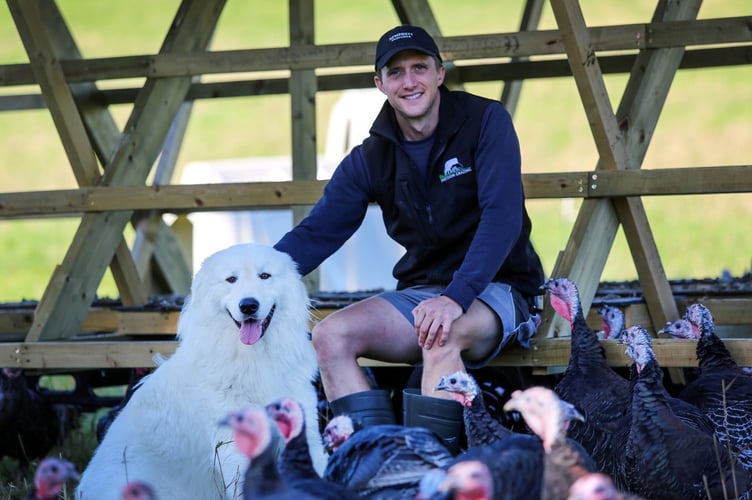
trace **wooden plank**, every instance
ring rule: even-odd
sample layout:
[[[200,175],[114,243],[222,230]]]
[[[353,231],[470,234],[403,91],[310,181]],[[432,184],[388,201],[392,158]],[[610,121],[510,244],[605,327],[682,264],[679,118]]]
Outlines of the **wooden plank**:
[[[0,342],[0,366],[17,366],[28,369],[57,369],[155,367],[154,356],[170,356],[178,345],[174,340],[143,341],[88,341],[66,342]],[[515,346],[505,349],[503,354],[491,361],[490,366],[508,366],[541,367],[566,366],[570,352],[570,342],[569,338],[547,339],[533,338],[530,350]],[[668,368],[692,367],[697,366],[696,351],[696,342],[689,340],[653,339],[654,350],[661,366]],[[752,366],[752,342],[746,339],[735,339],[727,338],[724,342],[735,360],[742,366]],[[607,362],[613,367],[627,367],[632,362],[624,353],[624,346],[613,340],[605,340],[600,342],[606,352]],[[379,362],[361,357],[358,362],[364,366],[399,366],[396,364]]]
[[[301,47],[293,51],[288,48],[255,49],[186,54],[140,55],[80,60],[65,60],[60,62],[68,82],[96,81],[156,76],[184,76],[194,74],[209,74],[297,69],[330,68],[372,65],[375,42],[323,45]],[[624,25],[588,28],[596,51],[633,50],[637,48],[663,48],[670,46],[745,43],[752,41],[752,35],[748,27],[751,15],[718,19],[698,20],[686,25],[669,22]],[[485,35],[446,37],[436,40],[442,52],[452,59],[470,60],[494,57],[512,57],[563,54],[565,50],[559,39],[558,30],[541,30],[527,33],[515,32]],[[31,85],[36,83],[30,67],[26,64],[0,65],[0,86]],[[692,44],[673,35],[678,27],[681,32],[689,31]]]
[[[544,0],[526,0],[520,24],[519,32],[537,30],[541,18],[544,2]],[[514,116],[521,92],[523,80],[521,79],[511,80],[505,79],[501,95],[500,100],[512,117]],[[530,57],[524,56],[510,58],[510,64],[528,61]]]
[[[48,34],[40,9],[45,4],[37,1],[8,0],[8,5],[30,61],[31,68],[35,77],[35,82],[39,85],[48,104],[47,105],[76,178],[80,185],[93,185],[100,179],[99,166],[64,75],[52,42]]]
[[[324,45],[306,47],[224,51],[219,51],[204,55],[195,54],[158,54],[150,58],[147,76],[183,76],[191,74],[210,74],[285,69],[308,69],[343,66],[371,65],[376,43],[364,43]],[[478,59],[482,58],[560,54],[564,52],[557,30],[543,30],[534,32],[439,38],[437,42],[442,53],[448,60]],[[646,33],[668,33],[674,28],[673,23],[637,24],[590,28],[595,50],[632,50],[636,48],[658,48],[663,47],[647,39]],[[749,42],[752,38],[747,26],[750,17],[738,17],[719,20],[697,21],[694,40],[697,45],[703,44]],[[670,46],[676,46],[677,42],[670,40],[670,35],[662,39]],[[76,78],[76,68],[72,68],[71,77]],[[725,29],[718,29],[720,23]]]
[[[279,208],[316,203],[327,181],[289,181],[282,182],[227,183],[188,185],[96,187],[65,190],[0,193],[0,220],[30,217],[50,217],[79,215],[85,212],[101,212],[119,210],[162,210],[182,213],[234,209]],[[524,188],[528,199],[567,198],[607,198],[621,196],[699,195],[706,194],[752,192],[752,165],[654,169],[634,171],[602,171],[523,174]]]
[[[167,335],[174,336],[177,331],[177,323],[180,314],[179,311],[168,311],[164,312],[122,312],[117,315],[119,321],[116,331],[117,335]]]
[[[552,276],[567,276],[577,281],[586,309],[592,298],[618,227],[618,220],[609,201],[585,200],[582,205],[562,258],[556,264]],[[655,98],[664,102],[673,77],[672,68],[677,68],[682,52],[664,48],[660,50],[641,51],[635,64],[618,110],[618,123],[634,128],[635,124],[625,120],[631,116],[639,116],[639,126],[651,131],[657,122],[661,107],[645,107],[636,96],[653,94]],[[655,15],[672,20],[695,16],[700,2],[694,1],[668,5],[665,14],[659,10]],[[647,134],[643,140],[632,140],[635,136],[627,131],[625,135],[626,146],[635,166],[639,166],[653,134]],[[548,336],[553,335],[554,329],[561,326],[561,320],[549,309],[544,312],[544,322]],[[660,71],[645,72],[646,68],[655,60],[666,66]],[[591,236],[597,229],[602,239],[594,240]],[[600,160],[596,168],[600,170],[602,166]]]
[[[143,336],[160,335],[175,336],[177,329],[177,323],[180,312],[176,310],[139,310],[99,308],[91,308],[81,326],[81,332],[85,334],[112,334],[122,336]],[[752,297],[724,297],[718,298],[708,297],[694,298],[677,298],[676,307],[682,314],[689,304],[699,301],[706,305],[712,312],[717,327],[744,325],[752,325]],[[5,336],[26,333],[32,324],[33,316],[29,309],[0,309],[0,335]],[[646,305],[641,302],[620,306],[625,315],[626,326],[637,324],[643,325],[651,334],[655,334]],[[312,311],[311,326],[338,309],[337,307],[320,307]],[[601,319],[597,312],[597,307],[593,306],[589,309],[586,320],[593,329],[600,329]]]
[[[169,293],[185,294],[189,292],[193,273],[190,265],[170,227],[162,219],[162,214],[155,210],[151,210],[137,221],[133,220],[136,233],[133,245],[133,254],[140,276],[152,295]],[[170,127],[161,152],[152,185],[170,184],[177,164],[177,160],[187,127],[193,104],[192,102],[184,102],[180,107],[174,120]]]
[[[316,77],[313,69],[291,71],[290,84],[292,141],[291,148],[292,154],[293,180],[316,180],[316,160],[317,156],[316,127]],[[290,0],[289,7],[289,13],[290,45],[291,49],[302,46],[314,44],[314,11],[313,0]]]
[[[291,124],[292,177],[297,181],[315,181],[317,177],[317,156],[316,105],[317,81],[314,69],[296,69],[291,72],[290,79]],[[313,0],[289,0],[289,15],[290,49],[293,50],[314,43],[314,9]],[[319,270],[316,269],[303,278],[306,288],[310,293],[319,290]],[[292,208],[293,225],[299,224],[310,212],[312,205],[299,205]]]
[[[752,192],[752,164],[741,166],[723,167],[719,170],[714,167],[704,167],[680,169],[641,169],[637,171],[595,171],[590,173],[587,185],[587,197],[597,197],[675,195]]]
[[[567,59],[553,59],[526,61],[521,58],[513,58],[508,62],[485,64],[481,63],[467,64],[455,68],[464,82],[506,81],[572,76]],[[259,78],[192,84],[185,100],[214,99],[235,97],[289,94],[289,77],[268,78],[259,74]],[[733,46],[685,51],[679,69],[691,69],[748,65],[751,61],[748,46]],[[373,84],[373,72],[353,72],[347,67],[347,73],[321,75],[317,76],[317,88],[321,91],[333,91],[360,88],[371,88]],[[77,97],[80,107],[82,100],[98,106],[133,103],[140,88],[129,87],[97,90]],[[46,108],[46,103],[40,94],[14,94],[0,96],[0,111],[14,111]],[[608,74],[629,72],[637,58],[635,54],[598,56],[602,72]]]
[[[46,369],[105,368],[153,367],[157,364],[153,361],[154,355],[167,356],[173,354],[177,346],[176,341],[150,341],[128,342],[115,341],[107,342],[85,342],[44,342],[22,343],[0,343],[0,363],[4,366],[16,366],[27,369],[32,368]]]
[[[577,83],[599,153],[598,168],[603,169],[622,169],[639,168],[645,149],[639,146],[651,137],[642,135],[630,151],[624,141],[634,137],[619,130],[626,125],[617,121],[610,104],[603,77],[593,50],[581,10],[576,2],[552,0],[553,10],[564,39],[573,74]],[[621,222],[641,282],[653,325],[663,325],[670,318],[675,318],[678,314],[669,284],[641,200],[637,198],[618,198],[613,200],[613,206]],[[647,87],[642,85],[644,80],[650,80],[645,69],[655,56],[642,51],[638,59],[642,66],[633,70],[620,110],[633,108],[635,102],[639,103],[636,110],[647,122],[654,124],[653,116],[657,116],[661,110],[647,107],[654,101],[644,101],[636,99]],[[669,53],[658,51],[664,62],[672,62],[661,67],[650,65],[651,71],[659,76],[653,81],[662,83],[662,87],[654,85],[650,89],[656,99],[664,101],[669,85],[681,58],[682,49],[670,49]],[[653,18],[674,16],[695,18],[702,1],[686,2],[681,6],[675,7],[659,3]],[[597,280],[586,282],[575,280],[582,289],[593,289],[597,284]],[[683,374],[678,370],[672,370],[671,375],[674,382],[683,381]],[[610,224],[606,230],[613,231],[614,227]],[[611,248],[600,247],[607,253]],[[591,258],[585,253],[582,258]],[[589,302],[582,307],[589,308]]]
[[[59,50],[66,46],[57,43],[56,32],[67,32],[67,28],[54,3],[50,1],[18,2],[14,0],[9,5],[41,89],[63,145],[77,182],[83,186],[95,185],[100,177],[99,166],[82,119],[58,62],[60,55]],[[128,304],[143,303],[148,297],[137,274],[135,266],[125,241],[121,238],[117,245],[111,267],[114,278],[123,301]]]
[[[599,156],[599,164],[602,169],[612,170],[618,168],[629,168],[630,162],[610,101],[603,77],[581,10],[575,0],[552,0],[551,5],[565,45],[572,72],[584,107]]]
[[[133,216],[130,210],[97,214],[85,214],[61,265],[57,267],[38,305],[34,321],[27,338],[31,340],[48,340],[69,337],[77,333],[106,268],[112,258],[125,226]],[[125,126],[124,137],[104,173],[100,185],[134,185],[143,184],[160,150],[169,126],[190,84],[190,78],[170,78],[166,79],[148,79],[134,105],[132,113]],[[160,51],[184,51],[203,50],[210,39],[224,1],[209,2],[183,2]]]

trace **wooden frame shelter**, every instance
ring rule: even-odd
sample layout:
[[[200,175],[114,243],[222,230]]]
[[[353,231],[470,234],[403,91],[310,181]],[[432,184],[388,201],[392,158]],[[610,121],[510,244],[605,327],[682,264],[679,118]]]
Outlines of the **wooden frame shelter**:
[[[0,111],[48,107],[79,186],[75,189],[0,194],[0,219],[80,216],[80,225],[62,263],[56,268],[35,310],[11,309],[0,314],[0,364],[42,369],[99,368],[151,366],[154,353],[172,353],[177,312],[137,310],[149,301],[156,273],[169,293],[187,293],[192,272],[180,248],[179,237],[161,220],[161,214],[291,205],[299,218],[320,195],[326,181],[316,181],[316,91],[372,87],[371,71],[352,72],[352,66],[370,66],[375,42],[315,46],[313,20],[314,0],[289,0],[289,47],[211,52],[207,49],[225,2],[221,0],[183,0],[158,54],[92,59],[83,58],[54,0],[6,0],[31,63],[0,66],[0,86],[38,85],[40,93],[0,98]],[[549,0],[559,29],[537,30],[544,0],[527,0],[518,32],[443,38],[427,0],[392,0],[401,21],[422,25],[435,35],[447,65],[448,82],[455,87],[473,81],[505,81],[502,101],[512,111],[524,79],[571,75],[578,90],[600,160],[591,171],[524,175],[527,198],[583,198],[583,202],[566,247],[561,252],[551,276],[567,276],[578,282],[585,310],[589,309],[619,226],[624,230],[644,294],[644,305],[634,309],[641,323],[656,329],[678,316],[679,306],[662,266],[641,197],[652,195],[752,192],[752,165],[670,168],[648,171],[640,168],[675,73],[683,68],[752,64],[752,15],[718,19],[696,20],[701,1],[658,2],[652,19],[646,23],[600,27],[587,27],[577,0]],[[176,156],[193,101],[201,99],[287,93],[291,97],[293,178],[292,182],[185,185],[170,184]],[[514,349],[497,363],[543,367],[565,365],[568,357],[567,327],[546,308],[542,327],[531,350]],[[693,342],[656,340],[656,350],[663,366],[681,367],[696,364]],[[712,303],[718,322],[752,325],[752,296]],[[136,308],[116,311],[92,308],[95,292],[109,265],[124,304]],[[289,69],[289,77],[199,83],[198,76],[259,72]],[[628,83],[617,110],[612,108],[604,82],[604,73],[629,73]],[[728,345],[741,364],[752,365],[752,339],[734,339]],[[98,89],[98,81],[145,76],[143,88]],[[133,110],[122,131],[117,127],[108,106],[133,101]],[[616,365],[628,364],[617,344],[604,340],[610,362]],[[137,228],[136,244],[129,249],[122,232],[129,223]],[[470,62],[460,67],[452,64],[456,59]],[[155,168],[153,185],[145,184]],[[331,71],[318,76],[315,70],[324,68]]]

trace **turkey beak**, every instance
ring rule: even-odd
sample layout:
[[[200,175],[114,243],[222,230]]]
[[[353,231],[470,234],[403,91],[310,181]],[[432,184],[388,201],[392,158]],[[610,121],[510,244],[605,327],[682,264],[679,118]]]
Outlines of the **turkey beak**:
[[[445,495],[452,491],[459,486],[458,481],[454,478],[450,477],[446,477],[439,485],[436,491],[441,495]]]

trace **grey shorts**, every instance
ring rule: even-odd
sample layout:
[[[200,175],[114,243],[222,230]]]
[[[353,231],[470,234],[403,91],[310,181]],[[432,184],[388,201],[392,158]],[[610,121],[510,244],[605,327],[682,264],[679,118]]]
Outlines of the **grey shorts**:
[[[503,335],[496,347],[483,360],[472,362],[465,361],[467,368],[473,369],[482,367],[496,357],[506,345],[515,340],[524,348],[529,348],[529,341],[535,333],[540,322],[540,315],[532,313],[530,302],[506,283],[492,282],[487,287],[477,298],[483,302],[491,308],[499,318],[503,326]],[[414,321],[412,313],[413,308],[423,300],[440,295],[444,288],[427,285],[420,285],[400,290],[396,290],[383,292],[378,295],[392,304],[412,325]]]

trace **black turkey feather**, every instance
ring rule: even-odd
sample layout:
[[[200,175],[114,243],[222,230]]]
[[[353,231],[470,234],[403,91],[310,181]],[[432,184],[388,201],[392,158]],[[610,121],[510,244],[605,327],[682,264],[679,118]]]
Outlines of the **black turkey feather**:
[[[6,456],[17,460],[24,470],[32,460],[44,457],[55,445],[60,443],[65,436],[68,426],[63,412],[56,410],[57,406],[52,404],[36,388],[31,386],[21,368],[3,368],[0,372],[0,431],[0,456]]]
[[[357,494],[373,499],[412,498],[418,493],[421,478],[429,471],[436,468],[443,468],[451,462],[453,456],[439,437],[427,428],[384,424],[359,428],[348,415],[338,415],[329,422],[325,430],[325,448],[333,448],[328,442],[332,437],[331,427],[357,429],[332,452],[323,475],[324,479],[343,485]]]
[[[278,466],[281,476],[291,486],[321,499],[344,500],[358,498],[354,493],[342,485],[322,479],[314,468],[307,439],[305,427],[305,416],[302,406],[295,400],[288,398],[283,398],[268,404],[265,408],[268,414],[277,425],[286,443],[279,457]]]
[[[536,435],[513,432],[487,413],[480,391],[473,376],[463,370],[442,377],[435,389],[447,391],[464,407],[463,414],[469,449],[455,458],[455,463],[466,461],[482,461],[491,472],[493,479],[493,498],[511,499],[524,498],[539,498],[543,485],[542,469],[544,456],[542,440]],[[589,469],[595,470],[596,466],[582,446],[574,440],[567,438],[567,443],[587,458]]]
[[[722,449],[714,434],[691,426],[677,416],[668,402],[671,398],[662,382],[662,372],[653,352],[650,337],[645,328],[635,325],[622,332],[621,342],[627,345],[627,353],[634,361],[635,378],[632,390],[632,419],[627,442],[624,450],[624,470],[629,490],[647,498],[674,499],[737,498],[749,488],[749,475],[740,464],[733,463]]]
[[[667,324],[662,331],[676,338],[693,339],[697,341],[696,349],[700,374],[679,393],[678,397],[701,409],[712,422],[716,433],[721,443],[729,448],[747,470],[752,470],[752,378],[739,367],[723,342],[715,333],[714,321],[710,310],[702,304],[696,303],[688,307],[684,318]]]
[[[231,427],[235,444],[242,453],[250,458],[250,463],[245,473],[243,485],[243,499],[248,500],[252,499],[285,500],[311,500],[317,498],[291,485],[281,476],[278,466],[278,456],[283,440],[276,426],[264,409],[252,406],[241,410],[230,412],[222,423]]]
[[[577,287],[570,279],[549,279],[543,286],[550,294],[550,302],[554,310],[571,324],[571,353],[567,368],[554,389],[560,398],[574,405],[584,418],[584,422],[573,421],[567,435],[581,444],[595,461],[599,470],[609,475],[619,487],[623,487],[620,464],[630,418],[629,414],[631,397],[629,380],[617,373],[608,365],[603,347],[599,343],[597,332],[586,323]]]
[[[505,409],[519,411],[530,428],[541,439],[544,452],[541,499],[564,500],[568,498],[570,486],[579,478],[596,470],[596,465],[590,456],[572,440],[567,438],[567,429],[573,420],[583,420],[582,415],[569,403],[560,399],[553,390],[538,385],[521,391],[514,391],[510,399],[505,405]]]

